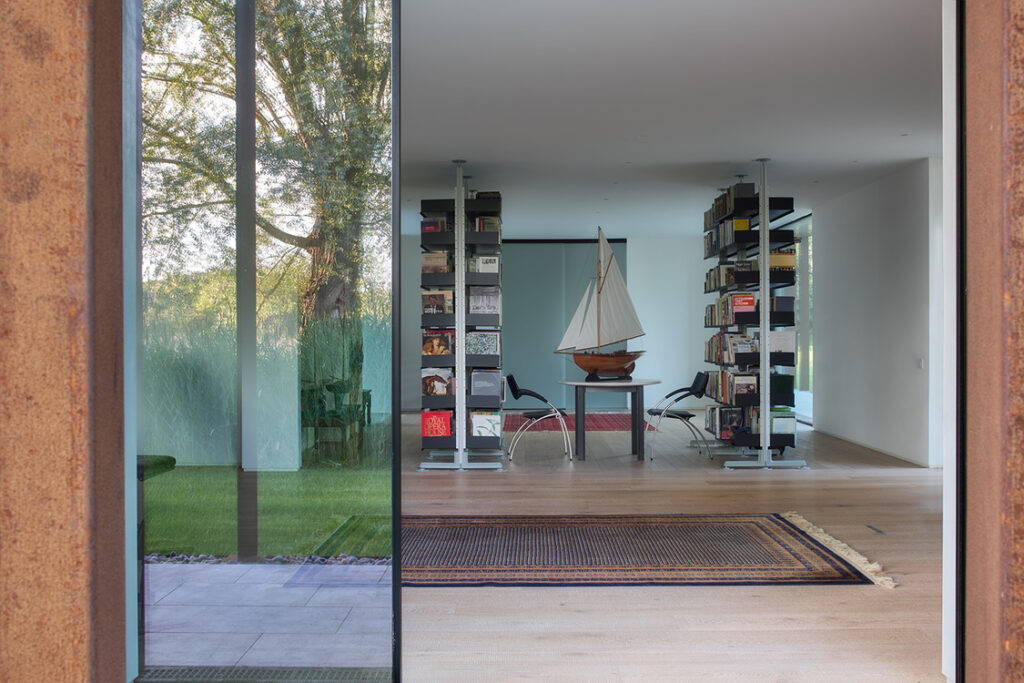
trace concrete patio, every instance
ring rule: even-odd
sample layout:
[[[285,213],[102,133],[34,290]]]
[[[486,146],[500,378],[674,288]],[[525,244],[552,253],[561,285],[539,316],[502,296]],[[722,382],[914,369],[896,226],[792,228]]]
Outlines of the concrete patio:
[[[387,566],[348,565],[216,564],[166,564],[145,564],[145,666],[335,667],[386,667],[391,665],[391,569]]]

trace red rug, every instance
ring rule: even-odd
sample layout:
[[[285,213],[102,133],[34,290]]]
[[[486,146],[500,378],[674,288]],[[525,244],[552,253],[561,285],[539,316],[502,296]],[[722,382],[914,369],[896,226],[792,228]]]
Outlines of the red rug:
[[[586,420],[586,431],[630,431],[632,423],[630,412],[624,413],[588,413]],[[515,431],[526,421],[521,413],[511,412],[505,412],[503,431]],[[532,430],[547,431],[560,431],[560,426],[557,420],[550,418],[544,420],[532,428]],[[575,415],[570,414],[565,418],[567,427],[571,431],[575,429]]]

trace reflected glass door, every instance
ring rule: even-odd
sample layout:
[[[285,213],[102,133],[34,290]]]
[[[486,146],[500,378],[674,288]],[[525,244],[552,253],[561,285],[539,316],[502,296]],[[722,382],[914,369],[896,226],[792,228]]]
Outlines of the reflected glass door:
[[[392,331],[391,2],[332,0],[238,3],[213,0],[143,1],[143,336],[140,491],[144,550],[143,674],[140,680],[195,676],[199,667],[219,676],[229,669],[306,669],[311,680],[390,680],[392,672]]]

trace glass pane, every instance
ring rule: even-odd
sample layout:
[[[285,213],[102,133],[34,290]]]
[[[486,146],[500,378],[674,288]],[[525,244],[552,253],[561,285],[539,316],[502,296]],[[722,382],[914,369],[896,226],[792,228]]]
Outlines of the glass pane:
[[[256,309],[236,306],[236,293],[245,294],[245,254],[236,253],[235,193],[245,169],[235,169],[235,7],[221,0],[144,0],[143,90],[144,319],[142,443],[148,457],[140,492],[144,506],[145,598],[143,671],[173,681],[161,667],[194,667],[233,668],[316,667],[324,678],[361,668],[375,678],[388,675],[392,658],[391,535],[391,162],[390,3],[333,1],[256,3]],[[251,340],[256,346],[256,377],[236,378],[240,352]],[[239,424],[238,396],[255,400],[255,424]],[[255,434],[255,447],[241,456],[240,432]]]
[[[270,561],[295,567],[288,581],[312,592],[310,614],[332,626],[308,633],[275,636],[276,650],[264,660],[278,666],[386,667],[391,663],[391,424],[391,326],[390,10],[381,3],[294,2],[259,6],[257,29],[257,287],[259,455],[259,554]]]
[[[145,564],[143,666],[212,663],[217,642],[194,630],[206,605],[200,594],[236,552],[237,408],[235,386],[236,339],[234,242],[235,112],[232,63],[222,57],[234,54],[234,11],[229,3],[183,3],[146,0],[143,4],[143,320],[142,401],[140,439],[144,467],[141,478]]]

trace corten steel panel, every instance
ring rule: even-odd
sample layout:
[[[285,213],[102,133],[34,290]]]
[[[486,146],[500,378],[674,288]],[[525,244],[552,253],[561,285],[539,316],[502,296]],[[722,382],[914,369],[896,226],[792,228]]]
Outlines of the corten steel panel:
[[[124,587],[121,350],[120,1],[62,2],[51,0],[10,0],[0,13],[0,435],[0,681],[124,681]]]
[[[1021,486],[1024,469],[1024,395],[1021,391],[1024,367],[1024,191],[1024,0],[973,0],[966,4],[965,46],[966,122],[967,433],[966,456],[967,479],[965,609],[965,660],[967,681],[1021,680],[1024,676],[1022,629],[1024,606],[1021,568],[1024,557],[1024,499]]]

